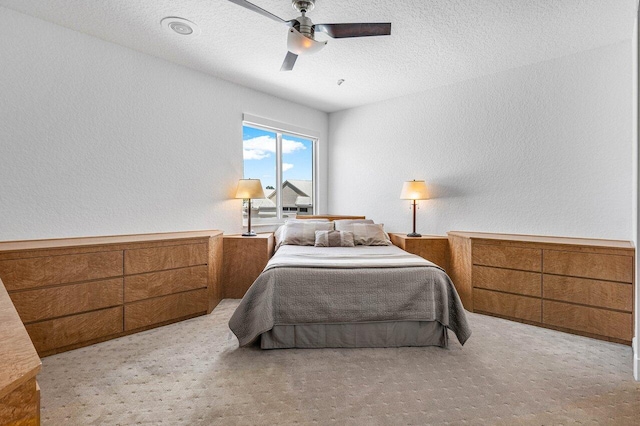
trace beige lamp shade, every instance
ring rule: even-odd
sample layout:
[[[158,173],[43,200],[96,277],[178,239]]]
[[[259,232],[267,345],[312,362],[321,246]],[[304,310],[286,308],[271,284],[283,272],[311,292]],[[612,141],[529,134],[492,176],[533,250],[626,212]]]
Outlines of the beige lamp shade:
[[[265,196],[260,179],[240,179],[239,181],[237,190],[235,198],[244,199],[256,199],[265,198]]]
[[[424,180],[413,180],[404,182],[401,193],[400,199],[417,200],[423,200],[428,199],[428,193],[426,184]]]

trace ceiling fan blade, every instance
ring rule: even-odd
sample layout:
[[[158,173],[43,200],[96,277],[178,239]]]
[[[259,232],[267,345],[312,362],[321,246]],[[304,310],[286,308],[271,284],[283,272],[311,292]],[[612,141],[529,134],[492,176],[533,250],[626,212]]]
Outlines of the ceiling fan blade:
[[[288,23],[288,22],[273,14],[267,11],[248,1],[244,0],[228,0],[231,2],[238,5],[258,13],[275,21],[282,23]]]
[[[316,32],[319,31],[324,32],[333,38],[363,37],[370,36],[374,36],[391,35],[391,23],[342,23],[340,24],[316,24],[314,28]]]
[[[285,58],[281,67],[280,71],[290,71],[292,70],[297,59],[298,55],[295,54],[291,52],[287,52],[287,54]]]

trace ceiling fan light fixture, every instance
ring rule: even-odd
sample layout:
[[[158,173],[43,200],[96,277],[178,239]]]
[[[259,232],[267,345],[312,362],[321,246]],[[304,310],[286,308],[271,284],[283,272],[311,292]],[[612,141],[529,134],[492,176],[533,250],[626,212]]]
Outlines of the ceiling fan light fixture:
[[[327,41],[321,42],[322,41],[317,41],[305,36],[294,28],[290,28],[288,34],[287,43],[287,47],[289,51],[297,55],[306,55],[315,53],[321,50],[327,43]]]
[[[298,18],[286,20],[246,0],[228,0],[231,2],[258,14],[289,27],[287,39],[288,51],[280,71],[291,71],[299,55],[307,55],[315,53],[322,49],[328,42],[315,40],[315,34],[324,33],[328,36],[335,39],[391,35],[391,23],[331,23],[315,24],[305,15],[315,7],[315,0],[292,0],[292,6],[302,14]]]

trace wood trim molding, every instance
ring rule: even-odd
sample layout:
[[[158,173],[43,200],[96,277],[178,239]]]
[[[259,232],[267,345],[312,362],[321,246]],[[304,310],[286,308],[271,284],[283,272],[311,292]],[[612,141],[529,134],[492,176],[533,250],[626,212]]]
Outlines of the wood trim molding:
[[[166,233],[136,234],[110,236],[77,237],[53,239],[29,240],[0,242],[0,252],[5,252],[29,250],[44,250],[69,247],[100,246],[116,244],[126,244],[152,242],[201,238],[208,238],[217,235],[222,234],[222,231],[216,230],[203,230],[199,231],[169,232]]]
[[[601,239],[595,239],[568,237],[540,236],[533,235],[503,234],[459,231],[450,231],[446,235],[469,239],[478,244],[489,244],[505,246],[525,247],[534,246],[541,249],[551,249],[562,250],[565,248],[570,248],[575,251],[591,252],[596,251],[600,253],[614,254],[631,255],[635,252],[635,247],[630,241]]]

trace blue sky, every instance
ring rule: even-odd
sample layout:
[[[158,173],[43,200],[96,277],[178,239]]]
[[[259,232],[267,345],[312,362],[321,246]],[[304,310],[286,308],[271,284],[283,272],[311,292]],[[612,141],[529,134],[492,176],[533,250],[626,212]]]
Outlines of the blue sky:
[[[276,179],[275,173],[276,167],[276,133],[245,126],[243,127],[244,178],[257,178],[261,180],[263,187],[270,186],[275,187]],[[283,180],[294,179],[311,180],[313,163],[313,144],[311,140],[283,134]]]

